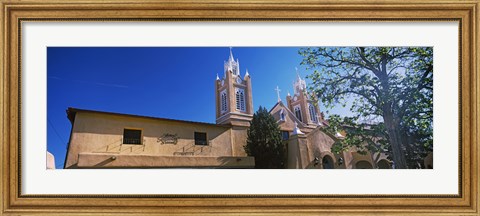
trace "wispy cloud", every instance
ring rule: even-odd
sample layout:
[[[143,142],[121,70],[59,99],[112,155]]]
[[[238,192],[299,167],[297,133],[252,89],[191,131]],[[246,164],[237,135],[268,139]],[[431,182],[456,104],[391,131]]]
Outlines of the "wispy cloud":
[[[48,76],[48,78],[59,80],[63,80],[59,77],[55,76]]]
[[[124,85],[117,84],[111,83],[96,82],[92,82],[81,80],[66,80],[66,79],[55,76],[49,76],[47,77],[52,79],[59,80],[64,80],[73,82],[78,83],[93,85],[109,87],[120,88],[128,88],[128,86]]]
[[[128,86],[115,84],[106,83],[102,83],[98,82],[96,83],[94,83],[94,84],[102,86],[112,87],[121,88],[128,88]]]

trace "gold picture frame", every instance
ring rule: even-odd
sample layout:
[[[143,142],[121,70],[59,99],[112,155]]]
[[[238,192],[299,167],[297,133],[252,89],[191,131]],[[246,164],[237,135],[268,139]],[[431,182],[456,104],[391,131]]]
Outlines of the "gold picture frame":
[[[436,0],[425,2],[420,0],[392,1],[343,0],[338,1],[286,0],[277,1],[269,0],[258,0],[238,1],[234,0],[204,1],[182,0],[178,1],[124,0],[75,0],[71,1],[49,0],[1,0],[1,27],[2,31],[1,68],[0,78],[1,86],[0,107],[1,119],[0,132],[2,161],[1,170],[1,214],[6,215],[118,215],[122,214],[167,215],[215,214],[220,215],[254,215],[263,214],[278,215],[323,214],[340,215],[369,215],[374,213],[393,215],[411,214],[416,215],[479,215],[478,189],[479,185],[478,172],[479,149],[478,142],[479,91],[478,86],[480,79],[478,75],[479,52],[479,1]],[[48,21],[157,21],[159,20],[184,21],[312,21],[331,21],[335,22],[352,21],[387,22],[403,21],[455,21],[459,23],[460,83],[460,130],[459,195],[453,195],[254,195],[22,195],[20,189],[21,169],[20,165],[21,109],[19,103],[21,99],[20,79],[21,73],[21,22]]]

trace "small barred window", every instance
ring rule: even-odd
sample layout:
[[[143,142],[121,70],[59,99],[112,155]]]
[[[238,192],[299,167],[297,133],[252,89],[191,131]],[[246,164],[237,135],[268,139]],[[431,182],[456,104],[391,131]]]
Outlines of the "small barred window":
[[[245,111],[245,94],[243,89],[237,88],[236,89],[236,109],[241,111]]]
[[[228,108],[227,103],[227,95],[226,90],[225,90],[221,92],[221,113],[222,113],[226,112]]]

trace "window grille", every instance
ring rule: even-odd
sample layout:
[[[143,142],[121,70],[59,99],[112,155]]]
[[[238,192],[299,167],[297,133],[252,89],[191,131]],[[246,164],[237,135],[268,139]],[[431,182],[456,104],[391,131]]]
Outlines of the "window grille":
[[[295,112],[295,114],[298,120],[299,119],[301,122],[302,120],[302,116],[301,111],[299,106],[298,106],[294,108]]]
[[[236,109],[241,111],[245,111],[245,97],[244,90],[242,89],[236,88]]]
[[[227,97],[226,90],[225,90],[221,92],[221,111],[222,113],[226,112],[228,108],[227,105]]]
[[[194,132],[194,135],[195,145],[208,145],[207,138],[207,134],[202,132]]]
[[[311,121],[316,122],[316,116],[315,107],[311,104],[309,104],[309,109],[310,117]]]
[[[280,119],[281,121],[285,121],[285,114],[283,108],[280,112]]]
[[[123,138],[123,144],[142,144],[141,139],[141,130],[128,129],[124,129]]]

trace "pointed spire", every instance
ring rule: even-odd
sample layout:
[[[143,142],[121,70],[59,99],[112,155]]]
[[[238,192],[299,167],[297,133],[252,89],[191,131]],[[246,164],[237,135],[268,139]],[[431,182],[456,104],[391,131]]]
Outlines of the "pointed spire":
[[[217,72],[216,80],[220,80]]]
[[[295,68],[297,76],[297,80],[299,81],[302,80],[299,74],[298,69],[296,66]]]
[[[237,75],[241,76],[240,75],[240,71],[239,64],[240,66],[239,61],[239,59],[237,58],[236,64],[237,62],[236,67],[236,71]]]
[[[291,96],[289,91],[288,90],[287,96]]]
[[[294,90],[294,94],[297,95],[304,91],[306,88],[306,84],[305,80],[302,79],[299,74],[298,69],[296,66],[295,69],[297,74],[297,78],[296,81],[293,82]]]
[[[250,76],[248,70],[249,69],[246,69],[246,72],[244,78],[245,81],[246,77],[249,77]]]
[[[232,51],[232,47],[230,47],[230,52],[229,61],[232,62],[234,61],[233,52]]]
[[[240,75],[240,73],[239,60],[235,61],[234,57],[233,56],[232,47],[230,47],[230,54],[227,61],[224,62],[224,69],[226,73],[226,71],[230,71],[235,75]]]

